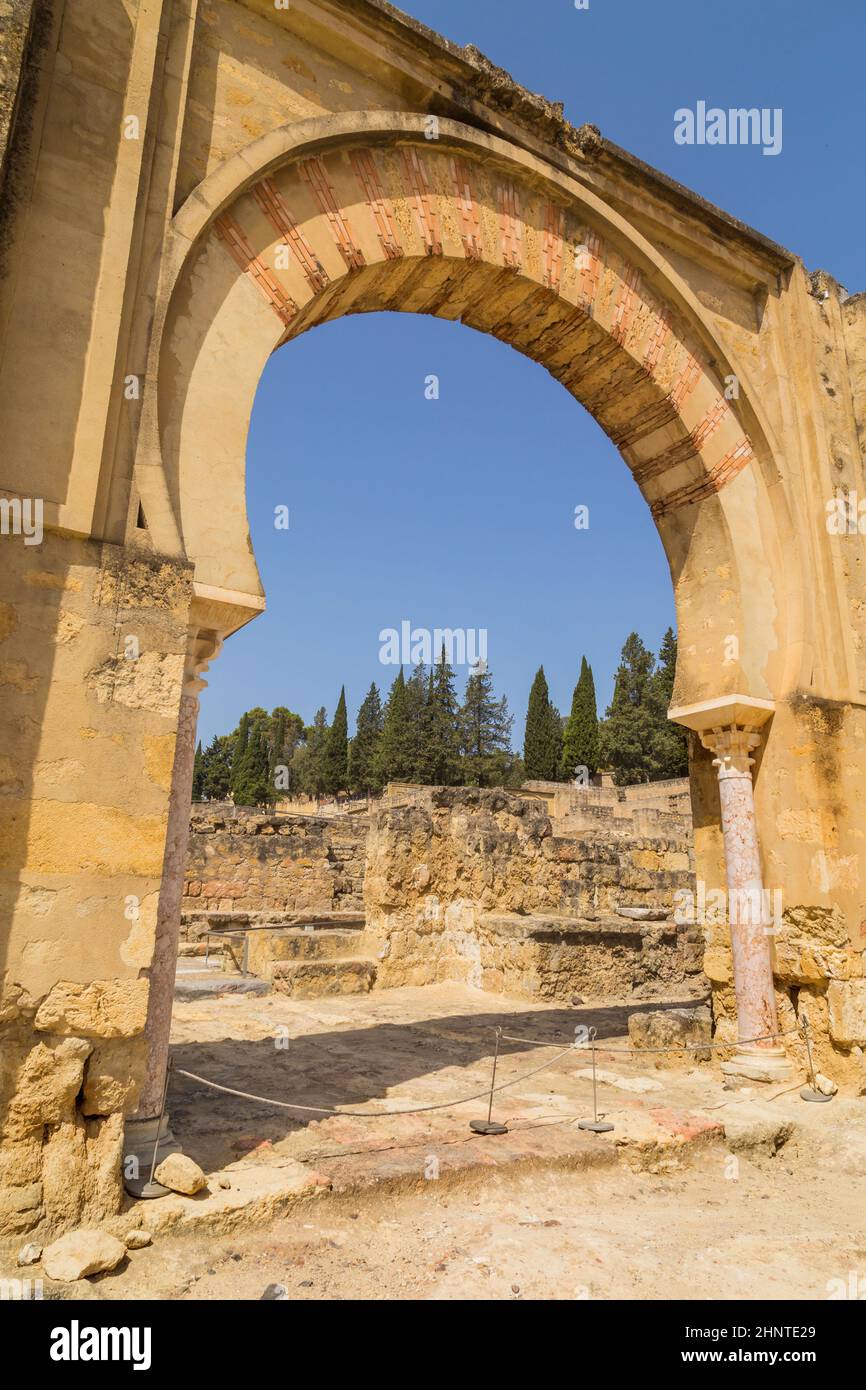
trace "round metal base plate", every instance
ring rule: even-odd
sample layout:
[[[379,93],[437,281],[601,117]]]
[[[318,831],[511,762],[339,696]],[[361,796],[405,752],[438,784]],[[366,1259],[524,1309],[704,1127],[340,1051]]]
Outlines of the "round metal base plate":
[[[170,1190],[157,1181],[142,1181],[128,1180],[123,1183],[126,1191],[132,1196],[140,1200],[150,1200],[162,1197],[169,1194]]]
[[[601,1121],[579,1121],[578,1129],[599,1133],[611,1132],[615,1129],[612,1123]]]
[[[487,1136],[494,1135],[500,1135],[508,1133],[506,1126],[496,1122],[491,1122],[474,1120],[470,1122],[470,1128],[474,1133]]]
[[[826,1103],[832,1100],[831,1096],[825,1095],[810,1088],[806,1087],[799,1092],[801,1098],[805,1101],[817,1103]]]

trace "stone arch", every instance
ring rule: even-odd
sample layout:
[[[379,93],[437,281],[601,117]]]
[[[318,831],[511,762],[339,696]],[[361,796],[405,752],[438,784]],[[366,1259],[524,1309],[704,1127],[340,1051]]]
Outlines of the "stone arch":
[[[431,313],[489,332],[545,366],[592,414],[622,453],[654,516],[671,567],[681,640],[676,703],[687,704],[734,691],[771,698],[785,685],[798,590],[786,572],[784,515],[771,436],[743,367],[727,357],[696,300],[672,267],[612,209],[560,171],[495,137],[443,119],[431,141],[427,117],[379,113],[309,122],[262,137],[207,178],[174,217],[172,251],[158,292],[136,480],[158,549],[193,560],[197,584],[209,595],[247,595],[253,608],[263,603],[246,521],[244,471],[248,419],[264,362],[276,348],[326,319],[378,309]],[[765,601],[743,605],[743,594],[757,589]],[[725,388],[735,377],[740,395],[730,400]],[[724,645],[735,636],[735,657]]]

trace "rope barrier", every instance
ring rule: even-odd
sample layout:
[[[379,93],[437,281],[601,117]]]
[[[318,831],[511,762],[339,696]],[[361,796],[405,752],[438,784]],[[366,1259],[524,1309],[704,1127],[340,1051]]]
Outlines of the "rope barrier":
[[[198,1075],[179,1068],[174,1068],[174,1073],[203,1084],[224,1093],[259,1102],[275,1107],[326,1115],[354,1117],[363,1119],[382,1118],[448,1109],[487,1097],[491,1092],[491,1088],[486,1086],[483,1091],[455,1100],[422,1106],[383,1111],[361,1111],[310,1106],[263,1097],[225,1086]],[[555,1057],[535,1068],[493,1088],[497,1092],[508,1088],[541,1072],[554,1064],[562,1056],[574,1051],[574,1045],[570,1044]]]
[[[728,1050],[765,1041],[771,1041],[801,1033],[808,1044],[808,1025],[804,1016],[797,1028],[746,1039],[715,1044],[711,1042],[642,1049],[607,1047],[597,1042],[597,1029],[589,1028],[587,1040],[581,1042],[575,1041],[563,1048],[559,1043],[504,1034],[501,1026],[496,1027],[496,1047],[491,1084],[482,1091],[444,1102],[382,1111],[357,1110],[312,1106],[265,1097],[227,1086],[181,1068],[169,1068],[178,1075],[222,1093],[277,1108],[319,1115],[370,1119],[429,1113],[449,1109],[489,1097],[488,1121],[471,1123],[476,1133],[505,1133],[504,1126],[492,1124],[492,1099],[494,1094],[505,1090],[546,1070],[567,1054],[587,1050],[592,1057],[594,1121],[582,1121],[579,1127],[601,1133],[611,1130],[614,1126],[602,1123],[597,1106],[596,1079],[596,1056],[598,1052],[634,1057],[690,1051]],[[511,1041],[531,1046],[560,1047],[557,1055],[535,1068],[499,1085],[495,1083],[500,1041]],[[810,1052],[809,1058],[814,1092],[814,1073]]]

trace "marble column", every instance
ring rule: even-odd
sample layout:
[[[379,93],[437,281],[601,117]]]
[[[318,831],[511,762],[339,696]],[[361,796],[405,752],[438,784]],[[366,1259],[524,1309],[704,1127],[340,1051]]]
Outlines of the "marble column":
[[[739,1043],[733,1060],[721,1064],[725,1073],[767,1081],[789,1078],[793,1072],[778,1035],[779,1028],[773,978],[771,947],[771,919],[763,882],[752,773],[754,754],[761,742],[761,727],[772,714],[772,703],[738,695],[669,711],[669,717],[698,732],[702,745],[713,753],[718,782],[727,889],[727,917],[730,933]]]
[[[190,633],[180,708],[169,804],[168,823],[156,927],[155,947],[149,974],[150,983],[146,1029],[148,1064],[136,1118],[147,1119],[158,1115],[161,1108],[167,1059],[179,938],[181,904],[185,875],[200,691],[207,686],[201,675],[222,645],[218,634],[192,627]]]
[[[785,1055],[777,1040],[778,1021],[773,980],[769,930],[772,923],[767,911],[762,874],[752,781],[753,751],[759,746],[761,735],[756,729],[734,725],[702,732],[701,743],[713,753],[718,776],[722,831],[725,853],[728,911],[740,1050],[752,1050],[761,1055]]]

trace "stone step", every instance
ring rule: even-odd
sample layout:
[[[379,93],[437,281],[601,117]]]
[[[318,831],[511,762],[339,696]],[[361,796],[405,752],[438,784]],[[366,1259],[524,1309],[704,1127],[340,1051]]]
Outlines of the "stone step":
[[[371,958],[356,957],[321,961],[312,960],[278,961],[273,965],[273,989],[296,998],[315,998],[324,996],[366,993],[372,989],[377,974],[377,962]]]
[[[290,927],[250,932],[248,936],[246,962],[247,969],[255,975],[269,979],[273,977],[275,965],[280,962],[305,960],[326,961],[357,955],[362,932],[359,928],[317,927],[312,928]]]
[[[178,974],[175,981],[174,998],[180,1001],[189,1001],[232,994],[259,995],[270,993],[271,985],[269,981],[237,975],[228,975],[223,972],[187,971]]]
[[[315,929],[308,931],[302,928],[291,928],[267,935],[267,949],[272,961],[301,960],[330,960],[352,956],[356,951],[362,934],[361,930],[329,929]]]

